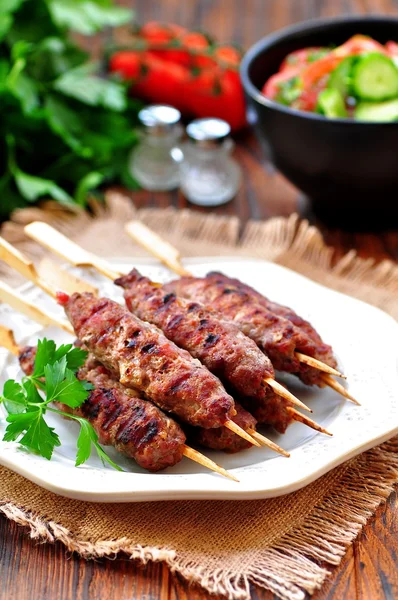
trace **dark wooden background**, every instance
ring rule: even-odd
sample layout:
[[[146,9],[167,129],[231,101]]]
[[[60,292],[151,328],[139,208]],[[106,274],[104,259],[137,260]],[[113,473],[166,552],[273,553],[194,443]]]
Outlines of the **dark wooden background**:
[[[42,545],[30,540],[20,527],[0,516],[0,598],[10,600],[27,600],[33,598],[40,600],[98,600],[117,598],[121,600],[204,600],[210,597],[199,588],[190,588],[160,565],[149,565],[144,569],[125,559],[92,561],[88,562],[67,554],[62,544]],[[247,48],[266,33],[292,23],[317,17],[357,13],[371,13],[398,14],[398,0],[135,0],[124,0],[121,4],[135,8],[137,21],[144,22],[151,19],[176,22],[187,27],[204,29],[221,41],[234,41]],[[344,559],[321,590],[313,596],[314,600],[393,600],[398,598],[398,507],[396,494],[393,494],[385,507],[380,508],[348,551]],[[216,211],[223,214],[237,214],[244,222],[249,218],[261,219],[277,215],[287,215],[300,208],[299,195],[295,189],[264,162],[257,144],[249,132],[237,138],[236,156],[242,165],[244,179],[242,188],[234,201]],[[398,259],[398,232],[388,232],[381,234],[358,234],[329,229],[321,225],[326,241],[335,247],[337,257],[354,247],[361,256]],[[133,195],[137,206],[188,206],[179,193],[154,194],[140,192]],[[254,588],[253,600],[272,600],[272,595]]]

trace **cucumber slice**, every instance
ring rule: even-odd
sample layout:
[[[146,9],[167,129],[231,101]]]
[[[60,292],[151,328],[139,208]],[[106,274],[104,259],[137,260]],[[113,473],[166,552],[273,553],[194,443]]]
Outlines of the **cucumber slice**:
[[[355,111],[355,119],[370,122],[390,122],[398,120],[398,99],[391,100],[378,103],[364,102],[359,103]]]
[[[353,74],[353,87],[354,95],[359,97],[360,99],[378,101],[390,99],[398,96],[398,70],[393,61],[388,57],[382,54],[376,53],[365,55],[354,65]]]
[[[341,93],[343,97],[347,97],[351,90],[351,85],[352,81],[351,78],[353,66],[355,59],[353,56],[348,56],[339,64],[337,68],[333,70],[330,76],[328,83],[328,88],[337,90]]]
[[[318,95],[317,110],[319,112],[325,116],[331,118],[344,118],[348,116],[343,97],[341,93],[336,89],[325,89]]]

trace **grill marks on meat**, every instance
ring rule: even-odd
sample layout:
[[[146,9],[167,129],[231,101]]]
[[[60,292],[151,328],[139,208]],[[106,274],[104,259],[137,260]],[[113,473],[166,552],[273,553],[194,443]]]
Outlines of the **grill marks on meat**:
[[[226,428],[208,429],[190,427],[189,432],[189,437],[199,444],[208,448],[225,451],[229,453],[234,453],[252,447],[250,443],[235,434]],[[233,418],[233,421],[246,431],[256,428],[257,420],[238,403],[234,403],[237,413]]]
[[[68,299],[65,309],[78,337],[97,359],[114,373],[123,385],[141,392],[163,409],[174,413],[190,424],[207,428],[220,427],[231,417],[234,411],[234,402],[231,396],[227,394],[219,380],[198,362],[192,358],[189,353],[170,342],[158,328],[140,320],[117,303],[105,298],[98,299],[91,294],[75,294]]]
[[[291,308],[273,302],[248,285],[237,279],[231,278],[219,272],[210,272],[207,276],[208,279],[215,279],[224,281],[225,283],[248,293],[260,304],[265,308],[276,314],[289,320],[295,326],[307,335],[316,345],[316,358],[324,362],[333,368],[337,368],[337,362],[333,354],[332,347],[324,342],[313,326],[307,321],[301,317]]]
[[[178,297],[173,293],[166,292],[134,269],[127,275],[117,279],[115,283],[124,288],[124,296],[128,309],[140,318],[161,328],[167,337],[181,347],[189,351],[192,356],[198,359],[212,372],[234,388],[239,394],[263,398],[267,392],[262,381],[267,377],[274,377],[274,371],[271,362],[258,348],[255,342],[243,334],[234,323],[222,321],[217,313],[207,309],[203,305]]]
[[[201,304],[180,298],[174,293],[168,293],[134,269],[129,274],[118,279],[115,283],[124,288],[124,295],[128,308],[139,317],[153,323],[161,328],[167,337],[199,359],[214,373],[232,385],[245,399],[241,401],[261,423],[271,425],[279,432],[285,431],[291,419],[285,410],[290,404],[276,394],[270,387],[262,385],[262,379],[269,374],[266,370],[269,360],[258,348],[255,342],[246,336],[231,322],[226,322],[219,318],[220,314],[207,309]],[[234,446],[228,451],[234,451],[249,447],[242,439],[225,430],[221,429],[213,432],[196,433],[196,440],[203,445],[218,449],[224,444]],[[246,430],[249,413],[235,403],[238,414],[232,419]],[[270,376],[275,375],[271,366]],[[249,425],[255,427],[255,421]]]
[[[114,446],[121,454],[133,459],[144,469],[155,472],[177,464],[182,458],[186,438],[180,426],[151,403],[142,399],[132,390],[128,390],[112,378],[109,372],[90,354],[85,364],[77,373],[78,379],[89,381],[94,387],[87,399],[79,408],[73,409],[61,403],[55,403],[58,408],[70,414],[84,417],[89,420],[97,434],[101,444]],[[21,368],[27,375],[33,372],[36,347],[25,347],[19,357]]]
[[[225,283],[221,277],[209,277],[203,278],[183,277],[162,286],[166,292],[175,293],[188,299],[201,302],[216,311],[222,314],[224,319],[228,319],[234,322],[244,334],[253,339],[260,348],[269,356],[275,369],[298,374],[303,381],[308,384],[321,383],[320,372],[300,363],[294,354],[296,350],[313,357],[316,352],[316,345],[310,338],[293,325],[291,321],[272,312],[263,306],[246,291]]]

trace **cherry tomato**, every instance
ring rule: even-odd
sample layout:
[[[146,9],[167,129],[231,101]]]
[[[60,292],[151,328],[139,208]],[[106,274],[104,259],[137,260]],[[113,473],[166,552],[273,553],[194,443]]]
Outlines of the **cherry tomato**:
[[[280,84],[286,81],[299,74],[301,70],[299,66],[294,67],[296,68],[287,69],[272,76],[267,80],[263,87],[262,92],[267,98],[274,99],[280,91]]]
[[[280,67],[279,71],[294,69],[301,66],[304,66],[313,62],[314,62],[314,57],[326,50],[326,48],[320,47],[310,47],[294,51],[287,55]]]
[[[137,81],[142,74],[143,66],[143,53],[131,51],[119,51],[112,55],[109,61],[109,71],[120,73],[124,79]]]
[[[398,56],[398,43],[397,43],[393,41],[388,41],[385,46],[386,50],[390,56],[390,57],[394,57]]]

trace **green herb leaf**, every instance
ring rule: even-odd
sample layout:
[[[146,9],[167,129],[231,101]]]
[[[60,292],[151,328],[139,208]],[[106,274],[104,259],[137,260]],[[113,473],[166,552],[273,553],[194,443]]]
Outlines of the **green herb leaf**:
[[[44,338],[38,341],[34,367],[33,376],[39,378],[44,376],[44,367],[48,364],[53,364],[55,359],[56,345],[54,341]],[[58,357],[61,358],[62,356]]]
[[[66,356],[63,356],[60,360],[55,362],[52,364],[46,364],[44,367],[44,376],[45,380],[47,400],[51,401],[58,398],[58,391],[59,387],[65,379],[67,366],[66,360]]]
[[[98,441],[98,436],[92,426],[87,420],[80,418],[75,419],[79,421],[81,428],[77,443],[78,452],[77,452],[75,465],[78,466],[87,461],[91,454],[92,445],[93,445],[102,461],[107,463],[117,470],[119,471],[123,471],[120,466],[113,462],[102,448]]]
[[[56,349],[54,357],[55,360],[60,360],[64,356],[66,356],[67,368],[74,372],[78,370],[84,363],[87,357],[88,352],[78,347],[74,347],[70,344],[66,345],[62,345]]]
[[[73,200],[71,196],[51,180],[46,179],[27,174],[19,169],[15,173],[15,182],[22,196],[31,202],[36,200],[44,196],[49,196],[62,204],[69,206],[73,206]]]
[[[123,111],[127,106],[125,89],[123,85],[106,79],[100,78],[92,73],[96,65],[85,65],[71,70],[62,75],[54,83],[54,88],[65,95],[70,96],[86,104],[93,106],[102,106],[110,110],[117,111]]]
[[[39,454],[49,460],[50,460],[55,446],[61,446],[60,440],[54,429],[49,427],[45,421],[40,410],[34,412],[25,414],[36,416],[30,423],[24,436],[18,441],[21,445]]]
[[[3,403],[8,413],[17,414],[25,411],[27,404],[27,400],[25,392],[23,388],[20,384],[13,380],[9,380],[5,382],[3,389],[3,393],[0,399]]]
[[[82,383],[76,377],[72,371],[66,368],[66,357],[63,358],[52,365],[46,365],[45,370],[45,374],[47,401],[55,401],[63,403],[72,408],[78,408],[87,399],[88,391]]]
[[[76,202],[83,207],[86,201],[88,192],[96,188],[101,184],[105,177],[104,174],[97,171],[92,171],[86,175],[80,180],[75,192],[75,196]]]
[[[1,7],[3,13],[12,13],[16,11],[21,5],[25,0],[2,0]]]
[[[14,441],[31,426],[32,423],[38,419],[41,415],[41,409],[37,409],[29,412],[19,413],[12,413],[8,415],[6,420],[9,424],[6,429],[4,434],[3,441]]]
[[[50,0],[48,3],[52,17],[58,26],[68,28],[85,35],[90,35],[96,33],[106,26],[117,26],[122,25],[128,22],[132,19],[132,14],[129,10],[119,7],[113,7],[106,4],[88,0]]]
[[[7,34],[11,28],[11,27],[13,23],[13,18],[10,14],[5,14],[1,17],[0,22],[0,43],[2,40]]]

